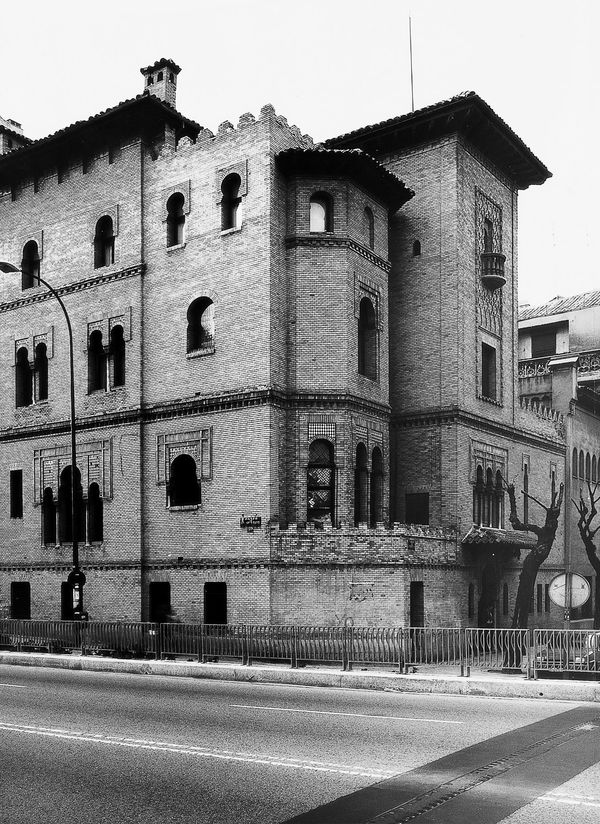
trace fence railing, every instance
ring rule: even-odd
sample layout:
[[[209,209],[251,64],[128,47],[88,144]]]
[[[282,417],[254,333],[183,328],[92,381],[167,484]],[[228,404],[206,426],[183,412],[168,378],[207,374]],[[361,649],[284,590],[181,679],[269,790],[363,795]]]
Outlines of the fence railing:
[[[355,665],[375,665],[406,672],[411,667],[435,666],[460,668],[460,675],[468,675],[471,668],[519,671],[535,679],[540,672],[588,673],[600,673],[600,631],[585,630],[507,629],[440,627],[343,627],[153,623],[131,622],[88,622],[3,619],[0,623],[0,648],[21,651],[67,652],[78,649],[84,654],[109,655],[125,657],[180,658],[202,662],[228,660],[247,665],[260,661],[285,663],[292,667],[314,664],[334,664],[348,671]]]

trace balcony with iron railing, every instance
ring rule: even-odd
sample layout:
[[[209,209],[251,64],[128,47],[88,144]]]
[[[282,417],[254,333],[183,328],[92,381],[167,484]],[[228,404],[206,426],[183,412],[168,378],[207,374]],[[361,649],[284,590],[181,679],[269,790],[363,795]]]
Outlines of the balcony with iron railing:
[[[493,291],[505,285],[506,279],[504,272],[504,266],[506,258],[504,254],[489,252],[485,252],[481,254],[481,280],[484,286],[490,290]]]

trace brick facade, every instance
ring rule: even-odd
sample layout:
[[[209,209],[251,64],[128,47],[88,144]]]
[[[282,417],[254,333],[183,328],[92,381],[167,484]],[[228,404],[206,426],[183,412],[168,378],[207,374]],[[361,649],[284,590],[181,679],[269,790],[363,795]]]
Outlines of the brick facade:
[[[565,441],[555,423],[519,409],[516,399],[516,194],[521,185],[457,131],[392,145],[319,146],[267,106],[211,133],[174,110],[179,67],[169,61],[142,69],[147,94],[0,159],[0,260],[20,265],[25,242],[36,240],[41,271],[63,298],[73,326],[77,437],[88,527],[79,552],[86,575],[85,605],[93,619],[205,619],[226,587],[226,617],[229,622],[403,624],[415,617],[411,582],[423,587],[422,619],[427,623],[473,624],[468,591],[477,602],[492,550],[461,546],[473,520],[474,455],[489,450],[508,479],[518,476],[527,453],[535,495],[547,499],[551,465],[562,480]],[[11,582],[30,582],[31,617],[58,618],[64,613],[64,584],[72,564],[60,483],[69,464],[68,332],[59,305],[42,286],[22,288],[20,276],[6,276],[0,285],[0,370],[9,389],[0,399],[0,536],[0,611],[11,613]],[[483,222],[490,213],[496,222],[496,252],[505,256],[502,294],[488,294],[480,284]],[[48,397],[21,404],[15,388],[27,370],[16,354],[24,348],[35,381],[40,367],[34,356],[41,342],[47,355]],[[497,400],[481,398],[481,342],[497,347]],[[504,553],[494,581],[496,605],[507,582],[513,601],[519,568],[516,553]],[[427,524],[407,528],[407,494],[428,502]],[[311,225],[311,199],[323,194],[332,211],[325,232]],[[125,380],[115,379],[114,328],[122,330]],[[108,261],[98,267],[98,225],[110,221]],[[178,467],[193,465],[197,480],[183,485],[184,504],[177,503]],[[178,243],[169,242],[172,196],[180,203]],[[22,476],[22,513],[15,514],[14,487]],[[79,133],[96,128],[84,154]],[[549,565],[560,566],[562,532]],[[59,528],[53,541],[47,517],[51,510]],[[102,341],[95,362],[91,356],[93,334]],[[506,625],[510,617],[497,606],[495,621]],[[98,388],[95,369],[108,370]],[[533,167],[540,162],[518,149]]]

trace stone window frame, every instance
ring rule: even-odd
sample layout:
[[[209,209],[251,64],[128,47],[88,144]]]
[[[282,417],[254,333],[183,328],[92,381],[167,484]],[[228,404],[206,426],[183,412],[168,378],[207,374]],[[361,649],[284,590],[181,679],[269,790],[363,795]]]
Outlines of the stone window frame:
[[[183,213],[185,217],[184,240],[182,243],[171,246],[166,246],[167,252],[169,253],[179,249],[185,248],[188,234],[188,219],[191,212],[191,179],[187,179],[171,186],[162,189],[161,194],[162,212],[163,236],[166,237],[166,224],[169,217],[167,206],[168,201],[171,196],[178,193],[183,196]]]
[[[81,475],[81,483],[85,499],[90,485],[95,482],[98,486],[102,500],[113,500],[113,438],[99,440],[78,443],[76,456],[77,468]],[[71,444],[64,445],[34,450],[34,477],[33,488],[34,506],[42,506],[44,490],[49,487],[53,492],[54,501],[58,503],[58,494],[61,473],[66,467],[71,465]]]
[[[222,214],[224,195],[222,188],[222,184],[229,175],[236,174],[240,177],[240,185],[238,191],[238,197],[243,207],[243,201],[248,192],[248,158],[244,159],[218,169],[215,175],[215,202],[219,210],[219,219],[218,223],[221,235],[225,236],[237,232],[241,231],[245,223],[244,217],[237,226],[226,229],[221,229]]]
[[[195,460],[197,471],[197,477],[201,487],[204,482],[213,481],[213,426],[208,426],[199,429],[183,432],[160,433],[156,437],[156,485],[168,488],[172,463],[175,458],[183,454],[189,455]],[[202,509],[204,497],[201,488],[199,504],[171,507],[167,494],[165,508],[170,511]]]
[[[121,391],[126,387],[127,383],[117,386],[113,386],[113,373],[109,358],[109,354],[112,328],[120,325],[123,329],[123,338],[126,348],[125,360],[127,364],[127,344],[132,338],[132,307],[130,306],[118,314],[114,310],[107,314],[99,317],[87,318],[87,333],[82,349],[87,360],[90,337],[94,331],[100,331],[102,335],[102,345],[107,358],[107,371],[106,388],[102,390],[98,389],[87,393],[88,397],[97,394],[103,394]]]
[[[95,212],[95,216],[89,219],[88,228],[88,234],[91,247],[92,261],[92,265],[95,271],[98,271],[94,264],[95,260],[95,250],[96,230],[98,222],[105,217],[109,217],[112,219],[114,244],[113,256],[114,258],[113,263],[105,267],[97,267],[102,269],[117,266],[119,262],[119,245],[116,241],[119,236],[120,226],[120,222],[119,218],[120,208],[118,204],[113,204],[100,209]]]
[[[27,406],[15,407],[20,411],[48,403],[48,398],[40,399],[38,397],[35,378],[35,351],[38,344],[43,343],[46,345],[46,354],[47,362],[54,358],[54,326],[49,326],[43,331],[41,331],[36,334],[31,334],[27,337],[15,338],[14,343],[13,370],[17,370],[17,353],[23,347],[27,349],[29,367],[31,371],[31,376],[33,389],[32,394],[32,403]],[[15,385],[16,373],[13,379],[13,386]]]

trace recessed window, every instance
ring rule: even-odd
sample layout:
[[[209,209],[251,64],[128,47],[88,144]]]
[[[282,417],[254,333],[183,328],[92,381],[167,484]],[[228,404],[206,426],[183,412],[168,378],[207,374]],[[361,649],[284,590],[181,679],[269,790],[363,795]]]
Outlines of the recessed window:
[[[48,400],[48,365],[47,348],[45,342],[41,342],[36,345],[34,363],[34,393],[36,402]]]
[[[413,257],[420,256],[421,254],[421,244],[419,240],[415,240],[413,243],[412,252]]]
[[[496,374],[497,364],[495,347],[482,342],[481,355],[481,393],[483,397],[492,400],[497,400],[497,378]]]
[[[163,623],[172,620],[171,593],[171,586],[169,582],[165,581],[153,581],[149,583],[149,621],[156,623]]]
[[[310,200],[309,223],[309,231],[313,233],[333,232],[333,202],[331,196],[325,193],[321,192],[311,196]]]
[[[111,378],[111,387],[120,387],[125,385],[125,355],[126,351],[123,328],[120,324],[113,327],[110,334],[109,355],[109,370]]]
[[[23,484],[22,469],[10,470],[10,518],[21,519],[23,518]]]
[[[198,480],[196,462],[189,454],[181,454],[174,459],[170,468],[170,478],[168,486],[168,503],[170,507],[193,506],[200,504],[201,498],[200,484]]]
[[[227,624],[227,586],[225,582],[208,582],[204,584],[204,624]]]
[[[88,490],[87,513],[87,535],[89,543],[103,542],[103,502],[100,494],[99,485],[95,482],[90,485]]]
[[[214,348],[214,336],[215,332],[214,319],[214,303],[208,297],[201,297],[192,302],[188,308],[187,317],[188,322],[187,329],[187,353],[201,350]]]
[[[57,536],[56,529],[56,504],[54,498],[53,491],[50,487],[44,488],[42,503],[42,538],[44,545],[55,545]]]
[[[16,408],[25,407],[31,405],[33,401],[33,386],[32,371],[29,362],[29,354],[26,347],[20,347],[17,352],[16,356],[15,373],[15,382]]]
[[[367,523],[367,506],[368,484],[368,462],[366,446],[361,442],[357,447],[356,453],[355,476],[355,497],[354,508],[355,524],[363,523]]]
[[[148,75],[147,80],[147,85],[151,85],[154,83],[154,79],[152,75]]]
[[[495,476],[490,466],[485,473],[482,466],[478,465],[476,473],[476,481],[473,491],[473,522],[477,525],[496,528],[501,528],[503,519],[504,494],[501,471],[497,470]]]
[[[363,297],[360,302],[358,328],[358,373],[373,380],[377,380],[377,327],[375,311],[373,304],[369,298]]]
[[[532,332],[531,339],[531,358],[546,357],[556,354],[557,344],[557,340],[556,329]]]
[[[72,528],[73,523],[72,510],[72,475],[70,464],[62,470],[60,477],[58,499],[58,516],[59,538],[60,543],[71,542],[73,533]],[[83,543],[85,539],[85,514],[80,471],[76,468],[75,475],[75,528],[77,541]]]
[[[40,274],[40,259],[37,241],[31,240],[24,245],[21,264],[22,276],[22,289],[25,290],[33,287],[39,284],[38,278]]]
[[[318,439],[312,442],[309,448],[309,460],[307,470],[307,520],[322,525],[325,521],[334,522],[334,495],[335,485],[334,448],[330,441]]]
[[[242,213],[242,199],[240,195],[241,181],[240,175],[236,173],[231,173],[225,177],[221,185],[222,196],[221,205],[221,227],[223,231],[241,227],[243,214]]]
[[[103,345],[102,332],[99,330],[95,330],[89,335],[88,350],[88,393],[102,390],[106,391],[107,383],[107,356]]]
[[[370,523],[373,528],[383,520],[383,482],[384,478],[382,453],[379,447],[375,447],[372,452],[371,459],[370,500]]]
[[[493,222],[487,217],[484,221],[483,230],[483,249],[484,253],[488,254],[493,252]]]
[[[94,241],[94,264],[95,268],[100,268],[114,264],[114,244],[115,240],[113,222],[112,218],[108,215],[103,217],[97,222]]]
[[[583,451],[584,450],[580,450],[579,455],[579,478],[584,480],[585,476],[585,455]]]
[[[366,242],[371,250],[373,250],[375,246],[374,216],[371,208],[367,206],[364,210],[364,233]]]
[[[184,240],[184,227],[185,223],[184,204],[184,197],[182,193],[176,192],[170,196],[167,202],[167,247],[171,247],[183,244]]]
[[[157,75],[157,82],[161,82],[163,80],[163,76],[164,76],[162,71],[159,71]]]

